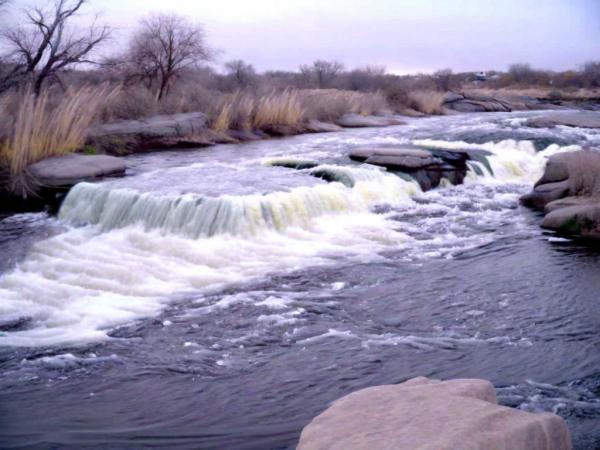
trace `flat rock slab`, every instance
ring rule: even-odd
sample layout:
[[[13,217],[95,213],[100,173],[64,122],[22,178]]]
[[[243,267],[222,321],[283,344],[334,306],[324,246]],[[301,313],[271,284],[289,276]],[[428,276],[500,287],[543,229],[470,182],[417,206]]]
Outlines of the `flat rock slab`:
[[[188,137],[201,132],[207,128],[207,118],[205,114],[198,112],[156,116],[145,119],[121,121],[102,125],[92,128],[89,133],[90,137],[110,136],[125,136],[136,135],[148,137]]]
[[[361,162],[366,161],[369,157],[380,156],[403,157],[431,158],[432,154],[426,150],[408,147],[396,147],[384,148],[368,147],[366,148],[358,148],[354,149],[349,153],[349,157],[353,160]]]
[[[336,132],[341,131],[344,129],[340,126],[332,123],[324,122],[316,120],[309,120],[304,127],[307,132],[315,133],[330,132]]]
[[[497,405],[493,386],[485,380],[454,380],[442,382],[420,377],[398,385],[380,386],[361,390],[341,398],[303,429],[297,449],[302,450],[466,450],[572,450],[569,430],[561,417],[549,413],[535,414]]]
[[[358,114],[345,114],[336,121],[336,125],[346,128],[378,127],[383,127],[393,125],[399,125],[404,124],[404,122],[390,117],[373,116],[365,116]]]
[[[553,209],[544,218],[542,222],[542,227],[556,231],[563,234],[594,239],[600,239],[600,203],[590,197],[587,202],[583,200],[578,201],[577,204]]]
[[[125,173],[126,167],[124,160],[116,157],[104,155],[90,155],[70,154],[70,155],[51,157],[33,164],[28,167],[28,171],[37,184],[46,187],[60,188],[72,186],[82,181],[91,181],[102,177],[122,175]]]
[[[571,127],[590,128],[596,129],[600,128],[600,112],[592,111],[579,111],[575,112],[569,112],[549,114],[544,116],[532,118],[526,121],[526,125],[535,128],[552,128],[559,125]]]

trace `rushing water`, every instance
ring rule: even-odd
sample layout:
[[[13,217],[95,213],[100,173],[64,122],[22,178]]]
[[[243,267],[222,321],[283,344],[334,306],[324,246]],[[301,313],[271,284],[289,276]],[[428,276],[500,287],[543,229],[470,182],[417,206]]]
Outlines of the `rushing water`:
[[[547,155],[600,143],[600,133],[579,129],[536,130],[521,126],[530,113],[457,116],[414,120],[403,126],[349,131],[182,152],[167,152],[129,157],[130,177],[74,187],[56,218],[41,214],[21,214],[0,220],[0,447],[187,448],[293,448],[303,426],[336,398],[365,386],[399,382],[420,375],[440,378],[479,377],[491,379],[503,404],[531,411],[552,411],[567,419],[578,450],[600,447],[600,315],[598,305],[600,251],[541,231],[540,216],[520,207],[517,200],[541,174]],[[489,165],[474,163],[464,185],[422,193],[415,183],[376,168],[351,162],[346,155],[352,147],[396,145],[406,143],[490,150]],[[298,171],[278,164],[312,162]]]

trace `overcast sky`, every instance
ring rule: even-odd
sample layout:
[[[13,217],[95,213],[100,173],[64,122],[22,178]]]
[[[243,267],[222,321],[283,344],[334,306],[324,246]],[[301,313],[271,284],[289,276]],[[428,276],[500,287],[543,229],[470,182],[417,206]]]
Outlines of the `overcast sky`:
[[[175,12],[205,25],[209,45],[221,51],[220,62],[241,58],[253,64],[258,70],[281,69],[291,70],[317,59],[337,59],[350,68],[370,64],[385,65],[390,72],[405,73],[422,71],[427,72],[448,67],[456,71],[498,69],[505,69],[512,62],[529,62],[535,67],[560,70],[576,67],[590,59],[600,59],[600,0],[194,0],[91,0],[86,11],[103,11],[103,19],[119,30],[112,46],[120,48],[140,17],[152,12]],[[12,0],[13,7],[32,3],[36,0]]]

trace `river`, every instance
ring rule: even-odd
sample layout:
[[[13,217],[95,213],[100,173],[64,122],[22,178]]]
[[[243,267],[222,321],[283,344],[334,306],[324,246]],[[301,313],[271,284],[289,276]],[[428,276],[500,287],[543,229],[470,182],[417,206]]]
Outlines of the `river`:
[[[551,411],[566,418],[577,450],[600,448],[600,250],[540,229],[541,216],[518,205],[518,199],[541,176],[547,155],[600,143],[600,132],[575,128],[531,129],[523,124],[533,113],[489,113],[408,120],[407,125],[355,130],[193,150],[153,153],[128,157],[128,177],[73,187],[57,216],[37,213],[0,216],[0,448],[174,448],[293,449],[302,428],[336,398],[363,387],[401,382],[417,375],[439,378],[478,377],[493,381],[500,403],[528,411]],[[474,162],[463,186],[445,186],[423,193],[411,180],[348,160],[347,153],[358,146],[390,146],[409,143],[488,150],[488,165]]]

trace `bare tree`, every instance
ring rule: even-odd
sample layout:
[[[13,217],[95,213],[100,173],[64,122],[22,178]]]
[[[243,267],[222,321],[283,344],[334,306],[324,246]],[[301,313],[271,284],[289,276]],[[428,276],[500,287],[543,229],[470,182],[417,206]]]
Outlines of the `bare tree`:
[[[451,69],[447,68],[448,69],[442,69],[437,71],[432,75],[434,76],[437,88],[442,91],[447,91],[451,90],[453,82],[453,73]]]
[[[335,79],[344,69],[344,65],[337,61],[316,60],[311,66],[304,65],[300,67],[300,72],[306,76],[313,77],[316,79],[317,87],[321,89],[331,86],[331,84]]]
[[[71,66],[83,63],[93,63],[90,57],[93,50],[99,45],[108,39],[110,32],[109,28],[105,26],[97,26],[95,21],[83,32],[77,32],[70,25],[71,20],[75,17],[88,0],[56,0],[53,8],[47,10],[37,7],[29,8],[24,10],[25,18],[23,25],[3,31],[1,35],[9,50],[5,58],[13,67],[0,83],[0,90],[13,86],[24,79],[33,79],[34,93],[39,94],[44,83],[48,79],[56,76],[58,72]]]
[[[224,65],[228,75],[233,81],[237,88],[245,88],[255,83],[256,79],[256,72],[253,66],[247,63],[242,60],[233,60],[228,62]]]
[[[186,18],[172,14],[156,14],[142,20],[138,29],[132,38],[128,54],[125,59],[125,65],[129,78],[137,78],[146,80],[149,86],[156,85],[156,95],[159,100],[167,93],[173,81],[187,69],[197,65],[201,62],[210,60],[211,53],[205,43],[204,29],[201,25],[189,22]]]

